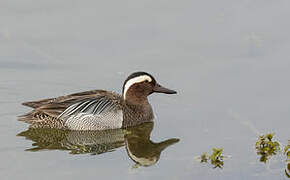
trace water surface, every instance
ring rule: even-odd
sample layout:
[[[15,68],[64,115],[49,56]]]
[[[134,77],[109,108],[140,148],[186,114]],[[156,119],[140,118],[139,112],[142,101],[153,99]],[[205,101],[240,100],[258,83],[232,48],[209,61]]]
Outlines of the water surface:
[[[290,41],[289,30],[290,2],[286,0],[268,1],[231,1],[223,0],[214,2],[198,0],[194,1],[137,1],[133,0],[117,1],[70,1],[5,0],[0,2],[0,124],[1,135],[0,158],[0,174],[3,179],[80,179],[98,178],[107,179],[163,179],[285,179],[286,157],[281,152],[274,156],[265,164],[260,162],[254,146],[259,134],[275,133],[275,137],[284,147],[290,138],[289,85],[290,69],[289,51]],[[124,138],[105,153],[91,152],[82,146],[75,149],[64,146],[38,143],[38,139],[17,135],[28,130],[28,125],[17,120],[17,116],[31,110],[20,104],[25,101],[58,96],[71,93],[93,89],[105,89],[120,92],[124,80],[128,75],[137,70],[149,71],[163,85],[178,91],[178,95],[153,95],[149,98],[156,115],[154,127],[150,135],[151,142],[162,142],[174,137],[181,140],[162,151],[158,161],[149,167],[135,166],[126,149]],[[195,158],[205,152],[210,152],[213,147],[222,147],[229,158],[225,158],[223,168],[214,168],[209,164],[201,163]],[[57,132],[62,137],[68,137],[67,133]],[[37,147],[37,151],[26,151]]]

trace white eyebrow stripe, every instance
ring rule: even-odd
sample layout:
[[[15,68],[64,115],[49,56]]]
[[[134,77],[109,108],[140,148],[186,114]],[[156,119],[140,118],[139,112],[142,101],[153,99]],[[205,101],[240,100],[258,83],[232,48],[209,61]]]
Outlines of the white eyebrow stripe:
[[[141,75],[143,76],[138,76],[127,81],[124,87],[124,90],[123,95],[125,100],[126,98],[126,94],[128,90],[133,84],[142,82],[146,80],[148,80],[150,82],[152,81],[151,77],[147,75]]]

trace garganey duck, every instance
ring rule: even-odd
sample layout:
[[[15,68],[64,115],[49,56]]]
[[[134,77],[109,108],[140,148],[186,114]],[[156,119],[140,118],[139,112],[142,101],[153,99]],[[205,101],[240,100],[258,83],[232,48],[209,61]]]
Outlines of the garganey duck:
[[[95,90],[77,93],[59,97],[40,100],[39,101],[25,102],[22,104],[34,108],[34,110],[26,114],[19,117],[19,120],[30,123],[32,128],[54,128],[76,130],[99,130],[125,128],[135,126],[147,122],[152,122],[154,117],[152,108],[147,98],[150,94],[155,93],[176,94],[177,92],[163,87],[157,83],[153,76],[145,72],[135,72],[126,79],[123,85],[122,95],[116,94],[116,93],[103,90]]]

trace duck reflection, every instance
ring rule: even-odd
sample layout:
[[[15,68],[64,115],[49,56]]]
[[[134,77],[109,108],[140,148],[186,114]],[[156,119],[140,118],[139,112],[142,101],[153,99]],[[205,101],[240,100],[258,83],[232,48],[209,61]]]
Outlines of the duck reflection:
[[[28,151],[53,150],[64,150],[68,151],[72,154],[84,154],[88,153],[93,155],[100,154],[113,151],[120,147],[125,146],[127,153],[132,160],[137,164],[143,166],[150,166],[154,164],[159,160],[161,152],[169,146],[179,141],[179,139],[172,138],[158,143],[154,143],[154,142],[150,140],[150,135],[152,131],[154,123],[150,122],[151,123],[145,123],[141,125],[124,130],[125,129],[115,129],[100,131],[75,131],[55,129],[31,128],[25,131],[18,134],[18,136],[22,136],[34,142],[31,148],[25,149]]]
[[[130,128],[128,133],[126,133],[125,138],[125,145],[128,155],[137,165],[146,166],[150,166],[154,164],[159,160],[161,152],[169,146],[179,141],[179,139],[174,138],[163,141],[158,143],[154,143],[154,142],[150,140],[150,135],[153,128],[153,123],[147,123],[143,125],[135,127],[136,128]]]
[[[67,130],[55,129],[47,128],[49,129],[39,128],[30,128],[26,131],[22,132],[17,136],[23,136],[30,140],[34,141],[31,148],[25,150],[29,151],[52,150],[68,150],[72,154],[83,154],[87,153],[94,154],[99,154],[111,151],[124,145],[124,132],[120,129],[116,130],[94,131],[71,131]]]

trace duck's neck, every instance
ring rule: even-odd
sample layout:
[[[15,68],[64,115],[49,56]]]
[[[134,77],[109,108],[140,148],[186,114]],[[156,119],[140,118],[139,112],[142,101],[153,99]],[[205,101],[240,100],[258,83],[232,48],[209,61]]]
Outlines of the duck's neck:
[[[133,100],[129,98],[129,101],[128,99],[124,100],[125,106],[123,114],[123,126],[126,127],[135,126],[145,122],[152,122],[154,117],[153,113],[152,108],[146,96],[146,99],[135,99]]]
[[[134,105],[138,105],[149,104],[147,97],[143,92],[135,91],[133,91],[130,89],[126,92],[127,93],[122,95],[123,100],[128,104]]]

